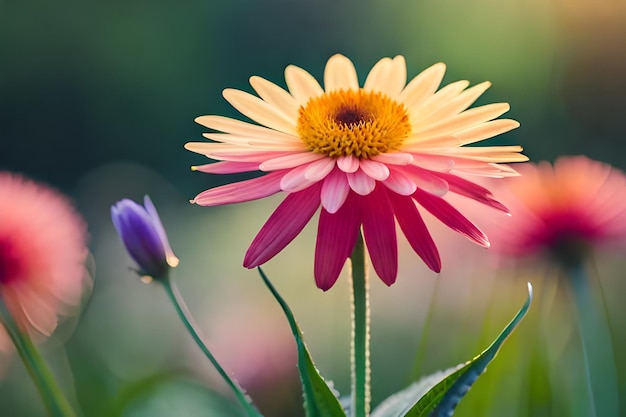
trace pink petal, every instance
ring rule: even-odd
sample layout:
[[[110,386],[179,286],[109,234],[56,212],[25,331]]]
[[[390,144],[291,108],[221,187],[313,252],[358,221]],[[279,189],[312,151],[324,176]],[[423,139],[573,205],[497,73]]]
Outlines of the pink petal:
[[[441,260],[435,243],[412,199],[411,198],[397,195],[391,195],[390,198],[397,221],[412,248],[431,270],[438,273],[441,271]]]
[[[370,158],[374,161],[380,162],[385,164],[402,165],[406,165],[410,164],[413,160],[413,156],[409,153],[403,152],[397,152],[393,153],[386,153],[377,155]]]
[[[372,262],[374,269],[378,275],[385,284],[390,285],[394,283],[397,277],[398,263],[397,243],[393,210],[388,198],[386,188],[379,185],[370,195],[361,199],[363,212],[362,217],[363,231],[364,237]]]
[[[307,163],[307,165],[303,165],[290,170],[283,177],[280,183],[280,186],[283,191],[290,192],[297,192],[309,187],[317,181],[311,181],[306,178],[306,173],[309,166]]]
[[[347,176],[348,182],[352,190],[358,194],[364,196],[369,194],[373,191],[376,184],[375,180],[360,170],[353,173],[346,174]]]
[[[393,192],[401,195],[408,196],[413,194],[417,188],[417,186],[414,181],[411,181],[407,176],[402,173],[402,167],[398,168],[394,168],[390,169],[390,174],[388,178],[382,183],[386,186]]]
[[[292,153],[267,160],[260,165],[260,169],[264,171],[273,171],[275,170],[292,168],[314,161],[324,158],[326,157],[323,155],[305,151],[306,152]]]
[[[405,175],[416,184],[417,188],[421,189],[431,194],[442,196],[448,192],[449,188],[448,183],[442,178],[431,171],[415,166],[402,167],[402,173]]]
[[[379,181],[383,181],[387,179],[389,175],[389,168],[385,164],[378,162],[366,159],[362,159],[360,162],[360,167],[363,172],[372,178]]]
[[[336,164],[335,159],[331,158],[324,158],[308,165],[308,167],[305,172],[305,178],[311,181],[317,182],[324,178],[332,171]]]
[[[254,239],[245,255],[243,265],[247,268],[254,268],[268,261],[284,248],[298,235],[311,218],[319,206],[320,202],[319,196],[321,185],[315,185],[300,192],[289,194],[271,215]]]
[[[255,171],[259,170],[259,162],[237,162],[225,161],[223,162],[219,162],[201,165],[199,166],[193,166],[192,170],[206,173],[219,174],[226,174],[246,172]]]
[[[348,173],[352,173],[357,171],[359,167],[359,159],[351,155],[346,156],[342,156],[337,159],[337,166],[344,172]]]
[[[413,195],[414,199],[427,210],[442,222],[453,230],[462,234],[471,240],[484,247],[489,247],[489,242],[487,236],[471,222],[445,200],[419,189]]]
[[[467,197],[486,205],[507,213],[510,213],[506,206],[494,199],[490,191],[487,189],[477,184],[452,174],[446,173],[438,173],[436,174],[448,182],[451,192]]]
[[[197,195],[191,202],[203,206],[213,206],[236,203],[263,198],[274,194],[281,191],[280,184],[281,179],[285,175],[285,171],[278,171],[267,174],[261,177],[229,184],[207,190]]]
[[[318,232],[315,253],[314,273],[317,286],[324,291],[330,289],[336,281],[346,260],[350,255],[355,245],[358,235],[361,218],[360,207],[356,194],[350,193],[345,202],[337,212],[332,214],[322,209],[318,226]]]
[[[350,188],[345,173],[336,168],[327,176],[323,183],[321,193],[321,203],[325,210],[332,214],[336,213],[344,203],[348,195]]]

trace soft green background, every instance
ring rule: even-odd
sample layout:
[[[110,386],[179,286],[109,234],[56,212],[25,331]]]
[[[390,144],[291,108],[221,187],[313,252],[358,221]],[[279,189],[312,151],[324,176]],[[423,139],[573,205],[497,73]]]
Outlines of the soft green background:
[[[327,58],[338,51],[353,59],[361,77],[383,56],[405,55],[411,77],[439,60],[449,65],[445,83],[461,79],[494,82],[480,103],[507,101],[522,127],[490,143],[522,144],[532,160],[553,159],[560,154],[583,154],[625,168],[626,4],[618,0],[419,0],[359,1],[355,0],[187,1],[0,1],[0,167],[49,183],[72,196],[89,223],[96,281],[93,298],[80,323],[69,322],[45,350],[67,390],[83,404],[86,416],[96,416],[126,384],[163,372],[176,374],[130,405],[125,416],[224,415],[229,411],[202,412],[203,407],[228,407],[211,392],[224,389],[185,334],[160,288],[141,284],[127,268],[132,266],[110,224],[109,207],[120,198],[152,195],[182,263],[173,275],[216,351],[257,398],[264,398],[269,416],[297,416],[298,391],[288,327],[255,272],[240,267],[246,247],[280,198],[220,208],[200,208],[187,203],[197,192],[233,179],[190,172],[189,166],[205,162],[201,156],[184,151],[184,142],[204,140],[193,118],[205,114],[238,115],[221,97],[222,88],[233,87],[251,91],[246,79],[257,74],[282,85],[284,66],[296,63],[320,78]],[[496,271],[486,254],[438,226],[433,226],[443,251],[444,271],[438,276],[426,270],[402,241],[400,277],[392,288],[373,282],[373,396],[375,404],[408,383],[434,284],[439,283],[431,331],[420,372],[431,372],[467,360],[486,346],[523,302],[526,279],[535,282],[540,301],[545,274],[532,269]],[[551,308],[534,306],[530,316],[459,408],[457,416],[586,416],[580,352],[569,304],[558,300]],[[295,310],[321,371],[343,393],[348,393],[348,294],[345,276],[328,294],[315,289],[311,273],[315,225],[267,265],[267,272]],[[0,416],[38,416],[43,411],[20,362],[5,354],[0,385]],[[625,289],[621,274],[625,265],[618,257],[607,255],[598,262],[609,304],[622,393],[626,396],[624,310],[619,296]],[[69,337],[66,356],[58,345]]]

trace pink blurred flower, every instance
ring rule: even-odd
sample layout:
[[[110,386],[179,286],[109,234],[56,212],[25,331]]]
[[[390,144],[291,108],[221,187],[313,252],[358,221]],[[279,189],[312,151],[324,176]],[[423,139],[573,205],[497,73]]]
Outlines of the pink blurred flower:
[[[260,77],[252,76],[249,81],[259,97],[234,89],[225,89],[223,95],[230,104],[259,125],[219,116],[203,116],[196,119],[198,123],[222,133],[204,133],[213,143],[187,143],[185,148],[221,162],[193,167],[200,172],[226,174],[259,170],[268,173],[262,177],[214,188],[200,193],[192,202],[206,207],[259,199],[282,191],[289,193],[259,232],[245,255],[244,266],[250,268],[261,265],[273,257],[297,236],[321,205],[314,268],[316,283],[323,290],[331,289],[353,248],[361,227],[375,271],[388,286],[395,281],[397,273],[396,220],[414,250],[432,270],[439,271],[441,267],[438,251],[421,217],[416,203],[454,230],[483,246],[489,246],[486,235],[441,197],[450,191],[481,202],[488,206],[505,210],[486,189],[455,175],[461,173],[479,176],[500,177],[518,175],[513,169],[499,163],[526,161],[520,146],[464,147],[518,127],[520,123],[507,119],[493,120],[509,110],[508,103],[495,103],[466,110],[491,84],[485,82],[468,89],[469,81],[459,81],[438,89],[445,72],[445,64],[435,64],[407,83],[406,65],[403,56],[381,59],[370,72],[363,87],[359,86],[356,70],[349,59],[340,54],[329,59],[324,72],[324,89],[306,70],[290,65],[284,70],[288,91]]]
[[[604,163],[592,160],[584,156],[559,157],[553,165],[547,162],[524,164],[518,168],[522,176],[500,182],[501,189],[494,193],[510,210],[511,218],[495,218],[489,229],[494,251],[513,257],[546,256],[566,266],[577,265],[593,248],[610,246],[619,243],[626,243],[626,176],[619,170]]]
[[[82,219],[73,208],[68,199],[51,189],[12,173],[2,172],[0,176],[0,250],[0,299],[20,326],[34,337],[49,336],[55,328],[59,317],[69,314],[81,301],[86,282],[85,260],[88,253],[86,246],[86,228]]]

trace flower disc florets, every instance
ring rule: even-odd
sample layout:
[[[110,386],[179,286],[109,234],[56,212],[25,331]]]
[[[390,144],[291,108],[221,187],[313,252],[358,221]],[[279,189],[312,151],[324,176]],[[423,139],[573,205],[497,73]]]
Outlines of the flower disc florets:
[[[378,92],[369,92],[359,89],[333,91],[312,99],[304,106],[299,109],[297,128],[300,138],[310,151],[331,157],[352,156],[359,158],[368,158],[381,154],[400,150],[404,140],[410,134],[411,128],[407,112],[403,105]]]

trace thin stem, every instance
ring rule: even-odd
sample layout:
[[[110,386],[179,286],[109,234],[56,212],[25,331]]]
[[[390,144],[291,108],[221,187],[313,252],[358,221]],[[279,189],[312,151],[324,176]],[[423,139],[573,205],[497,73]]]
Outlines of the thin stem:
[[[351,256],[352,274],[352,329],[351,352],[351,383],[352,387],[351,400],[351,409],[352,417],[364,417],[369,414],[370,402],[370,358],[369,353],[370,331],[370,309],[368,292],[369,288],[364,243],[360,234]]]
[[[36,386],[50,417],[73,417],[76,415],[58,386],[50,370],[39,352],[26,332],[21,331],[13,317],[1,301],[0,304],[0,320],[5,328],[16,348],[28,372]]]
[[[591,417],[617,417],[619,413],[619,398],[617,388],[617,381],[615,361],[610,330],[608,326],[607,319],[595,303],[592,292],[584,266],[580,265],[570,268],[569,272],[572,291],[574,296],[584,359],[587,387],[592,409]]]
[[[243,389],[222,367],[208,348],[202,337],[201,333],[194,321],[177,287],[169,278],[157,280],[162,283],[168,296],[173,304],[180,318],[196,343],[234,393],[236,398],[249,417],[262,417],[262,415],[252,403],[250,399],[245,393]]]

